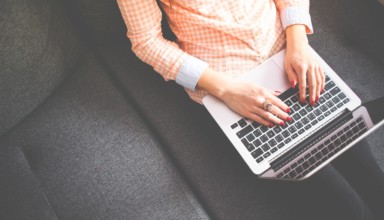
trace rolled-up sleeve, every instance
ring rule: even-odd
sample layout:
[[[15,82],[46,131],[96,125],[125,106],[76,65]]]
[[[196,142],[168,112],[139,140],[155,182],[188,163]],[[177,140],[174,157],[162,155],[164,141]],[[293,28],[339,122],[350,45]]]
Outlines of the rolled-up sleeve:
[[[179,48],[177,44],[171,41],[166,40],[163,36],[161,26],[162,13],[155,0],[117,0],[121,13],[128,30],[127,35],[131,42],[133,51],[139,59],[153,67],[155,71],[162,75],[165,80],[176,80],[176,82],[189,89],[194,90],[198,80],[204,68],[205,68],[209,65],[203,61],[196,58],[193,58]],[[196,67],[192,67],[196,63]]]
[[[306,30],[308,34],[314,33],[313,32],[313,28],[309,11],[309,0],[274,0],[275,3],[278,10],[280,14],[281,20],[284,30],[288,27],[295,24],[301,24],[306,26]]]

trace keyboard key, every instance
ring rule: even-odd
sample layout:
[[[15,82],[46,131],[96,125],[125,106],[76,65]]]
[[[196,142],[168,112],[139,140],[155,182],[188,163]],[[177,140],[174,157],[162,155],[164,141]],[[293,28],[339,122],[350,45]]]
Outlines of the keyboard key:
[[[344,105],[345,104],[349,102],[351,100],[349,98],[345,98],[347,99],[343,100]]]
[[[358,125],[359,129],[364,129],[365,127],[365,126],[364,122],[360,122]]]
[[[277,146],[279,149],[283,147],[285,144],[282,142],[283,143],[279,143]]]
[[[322,156],[321,152],[317,152],[319,153],[315,154],[315,158],[318,160],[319,160],[323,157]]]
[[[322,115],[317,118],[319,121],[320,121],[324,119],[325,117]]]
[[[282,132],[283,137],[286,138],[289,136],[290,136],[290,135],[289,131],[285,130]]]
[[[268,152],[264,154],[263,157],[266,158],[270,156],[271,154]]]
[[[338,97],[342,100],[347,96],[342,92],[339,94],[338,93]]]
[[[259,157],[256,161],[258,163],[262,162],[264,159],[263,157]]]
[[[307,116],[310,120],[314,120],[315,119],[315,115],[312,113],[311,113]]]
[[[304,162],[304,158],[300,158],[297,162],[300,164],[302,164]]]
[[[315,109],[317,110],[314,110],[314,114],[317,116],[321,115],[322,113],[323,112],[319,109]]]
[[[340,142],[338,138],[336,141],[335,139],[335,142],[330,144],[329,146],[328,144],[328,149],[329,151],[333,151],[336,147],[337,146],[338,146],[340,145],[335,143],[337,142],[341,143]]]
[[[280,133],[282,130],[280,126],[275,126],[273,129],[273,130],[275,133],[276,134]]]
[[[285,144],[289,144],[287,143],[291,142],[292,139],[291,138],[287,138],[284,142]]]
[[[276,147],[274,148],[272,148],[270,152],[273,153],[277,151],[279,149]]]
[[[253,142],[251,141],[255,140],[255,137],[251,132],[250,134],[246,136],[246,137],[249,142]]]
[[[268,151],[270,148],[270,147],[267,143],[263,145],[262,144],[261,149],[263,149],[264,152]]]
[[[326,104],[324,104],[320,106],[320,110],[323,112],[326,112],[328,110],[328,106],[327,108]]]
[[[351,122],[349,126],[352,127],[353,127],[357,124],[356,121],[352,121],[354,122]]]
[[[263,125],[259,127],[261,128],[260,129],[262,133],[266,133],[264,132],[268,131],[269,128]]]
[[[297,104],[296,104],[292,106],[292,110],[293,109],[296,111],[300,110],[300,106]]]
[[[325,82],[328,82],[330,80],[329,76],[325,74]]]
[[[299,113],[297,113],[293,115],[293,117],[295,120],[299,120],[301,117]]]
[[[285,174],[281,173],[280,173],[275,177],[280,178]]]
[[[275,133],[271,130],[267,132],[268,137],[271,138],[275,136]]]
[[[310,129],[312,126],[313,125],[309,124],[304,127],[306,131],[307,130]]]
[[[311,124],[313,126],[317,124],[318,122],[316,119],[312,121]]]
[[[304,125],[300,122],[296,122],[298,123],[295,123],[295,127],[298,129],[302,128],[303,126]]]
[[[299,135],[304,133],[306,131],[303,129],[299,130],[298,133]]]
[[[341,101],[337,96],[333,98],[332,101],[336,104]]]
[[[324,114],[326,117],[330,115],[332,113],[330,111],[326,111],[328,112],[324,112],[326,113]]]
[[[310,153],[307,153],[304,157],[304,159],[307,159],[311,157]]]
[[[286,100],[284,103],[288,106],[291,106],[293,104],[290,100]]]
[[[330,100],[326,102],[327,107],[330,108],[334,106],[334,103]]]
[[[253,132],[253,129],[251,125],[248,125],[248,126],[242,129],[241,131],[237,132],[237,136],[240,138],[242,138],[246,135],[250,133],[252,130]]]
[[[306,117],[304,117],[301,121],[301,123],[305,125],[309,123],[309,119]]]
[[[347,131],[346,136],[347,134],[348,139],[349,138],[353,136],[353,132],[351,131]]]
[[[343,105],[342,101],[341,103],[339,103],[337,104],[337,108],[341,108]]]
[[[301,109],[299,112],[299,113],[301,116],[305,116],[307,113],[308,112],[304,109]]]
[[[272,147],[277,145],[277,142],[273,139],[272,139],[268,142],[269,146],[271,146]]]
[[[262,131],[261,133],[260,129],[257,129],[253,132],[254,136],[258,137],[262,135]]]
[[[254,129],[258,128],[260,125],[260,124],[256,122],[253,122],[251,123]]]
[[[332,112],[336,111],[338,109],[335,107],[333,107],[329,110]]]
[[[346,135],[345,134],[340,137],[341,142],[344,142],[348,139]]]
[[[328,148],[323,148],[321,151],[321,152],[323,155],[327,155],[329,151]]]
[[[231,125],[231,128],[234,129],[239,126],[238,125],[237,123],[233,123],[235,124]]]
[[[244,146],[246,146],[250,144],[247,140],[247,139],[244,138],[242,139],[241,140]]]
[[[333,96],[337,94],[341,91],[338,87],[334,87],[336,88],[333,88],[330,92]]]
[[[260,138],[261,142],[263,142],[263,143],[267,141],[268,139],[268,137],[266,135],[262,135]]]
[[[321,104],[325,102],[326,101],[324,97],[320,96],[322,97],[320,97],[318,102]]]
[[[330,139],[332,140],[330,141],[335,141],[337,138],[336,134],[335,136],[334,134]]]
[[[326,100],[328,100],[332,97],[330,93],[326,93],[323,95]]]
[[[357,122],[361,122],[363,120],[362,117],[360,117],[355,121]]]
[[[308,161],[306,161],[302,163],[302,167],[305,169],[309,168],[310,165]]]
[[[295,133],[297,130],[294,126],[290,127],[288,129],[291,134]]]
[[[260,148],[258,149],[257,149],[251,153],[254,158],[256,158],[260,156],[260,154],[261,156],[263,152]]]
[[[245,120],[243,119],[242,119],[238,121],[238,125],[239,124],[241,128],[245,127],[247,124]]]
[[[291,170],[289,167],[287,168],[282,172],[285,174],[289,173]]]
[[[309,105],[305,107],[305,108],[307,112],[311,112],[314,108],[311,106]]]
[[[261,143],[262,144],[260,140],[255,140],[253,143],[253,144],[257,149],[260,145],[261,147]]]
[[[324,88],[326,91],[327,91],[335,86],[335,83],[333,81],[329,81],[328,84],[327,82]]]
[[[318,150],[316,149],[318,148],[316,148],[312,150],[311,153],[312,155],[316,154]]]
[[[280,134],[276,136],[275,139],[277,142],[280,142],[284,139],[282,135]]]
[[[293,139],[294,139],[299,136],[298,135],[297,133],[294,134],[290,137]]]
[[[247,150],[250,152],[254,150],[255,148],[253,144],[249,144],[247,145],[246,146]]]

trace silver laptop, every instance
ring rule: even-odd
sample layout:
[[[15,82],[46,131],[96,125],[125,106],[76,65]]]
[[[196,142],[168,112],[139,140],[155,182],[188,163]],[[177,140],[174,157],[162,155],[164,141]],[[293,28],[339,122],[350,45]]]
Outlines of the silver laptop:
[[[316,52],[312,50],[319,60],[326,76],[325,93],[321,95],[317,104],[313,107],[308,104],[299,103],[298,88],[291,88],[286,74],[284,70],[285,49],[270,58],[256,68],[238,79],[255,83],[275,91],[285,91],[279,97],[291,108],[290,116],[294,119],[290,122],[286,122],[286,126],[277,126],[270,128],[244,118],[231,110],[222,101],[211,95],[205,96],[202,102],[252,171],[261,178],[289,180],[302,180],[308,178],[384,123],[383,117],[384,99],[377,100],[369,104],[361,106],[361,101],[357,96],[325,62]],[[383,107],[381,111],[376,110]]]

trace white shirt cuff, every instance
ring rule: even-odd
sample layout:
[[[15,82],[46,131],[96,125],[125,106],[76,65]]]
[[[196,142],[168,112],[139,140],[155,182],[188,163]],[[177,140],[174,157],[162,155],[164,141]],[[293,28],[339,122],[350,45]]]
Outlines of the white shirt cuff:
[[[202,73],[209,65],[205,62],[199,59],[189,55],[187,55],[184,60],[180,68],[176,77],[176,82],[180,85],[193,91],[195,90],[197,84],[200,77]]]
[[[281,13],[281,20],[284,30],[289,26],[292,25],[297,24],[301,24],[306,25],[306,26],[310,33],[313,33],[313,28],[310,15],[307,10],[304,9],[299,7],[291,6],[293,7],[288,7],[284,9]]]

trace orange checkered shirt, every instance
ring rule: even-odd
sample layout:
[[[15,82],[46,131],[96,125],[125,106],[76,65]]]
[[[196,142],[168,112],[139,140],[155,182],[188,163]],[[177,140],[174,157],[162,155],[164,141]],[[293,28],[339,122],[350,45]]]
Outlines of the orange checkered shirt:
[[[178,39],[174,43],[163,38],[161,26],[162,13],[155,0],[117,0],[123,17],[128,29],[127,36],[131,40],[133,52],[143,61],[151,66],[167,80],[174,80],[185,87],[190,97],[200,104],[207,92],[195,86],[200,76],[207,66],[229,77],[236,77],[254,68],[266,59],[281,50],[285,45],[285,34],[284,29],[288,26],[294,24],[302,24],[306,25],[308,33],[313,32],[309,12],[309,0],[161,0],[161,5],[166,13],[169,26]]]

